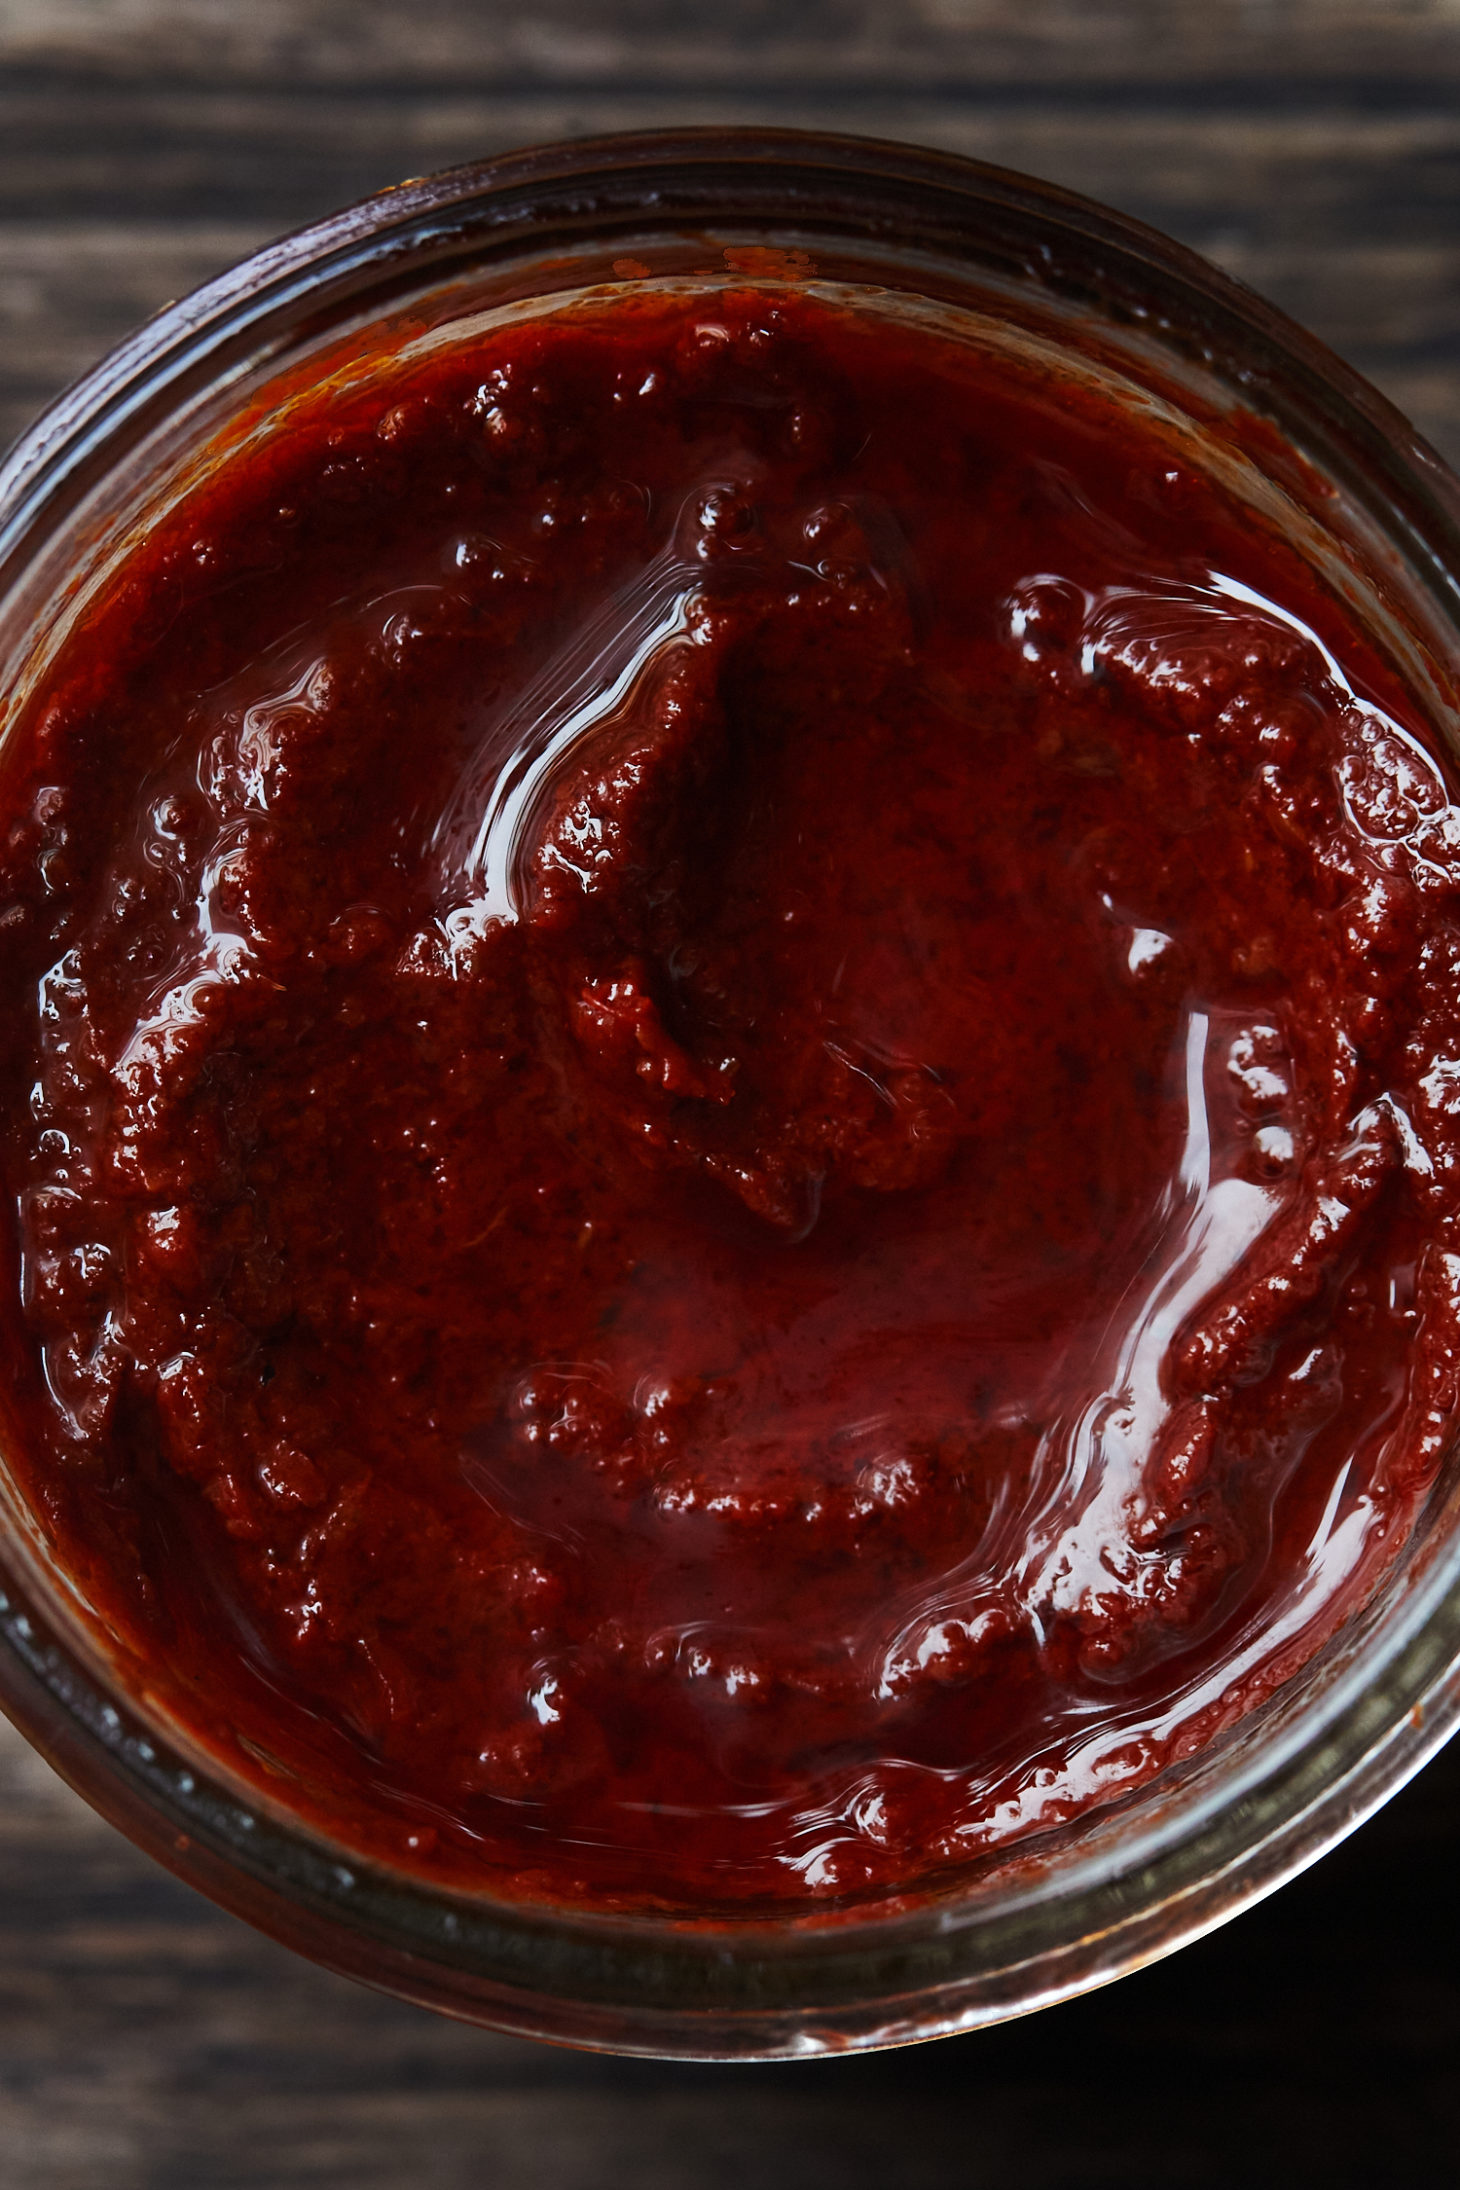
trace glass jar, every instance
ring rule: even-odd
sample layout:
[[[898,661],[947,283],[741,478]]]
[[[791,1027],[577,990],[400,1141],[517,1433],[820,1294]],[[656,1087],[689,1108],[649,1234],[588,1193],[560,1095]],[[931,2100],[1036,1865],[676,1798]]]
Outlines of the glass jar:
[[[52,406],[0,470],[0,735],[74,607],[135,534],[224,450],[268,426],[271,388],[309,359],[321,374],[368,370],[370,358],[484,314],[535,312],[583,290],[644,281],[713,288],[739,276],[856,288],[871,308],[976,321],[988,340],[1065,363],[1177,421],[1226,488],[1299,545],[1457,747],[1451,692],[1460,651],[1460,486],[1381,397],[1273,309],[1177,246],[1122,217],[1045,185],[932,152],[798,133],[714,130],[623,138],[522,152],[388,191],[270,248],[165,311]],[[614,2051],[689,2058],[774,2058],[900,2043],[995,2022],[1100,1984],[1207,1931],[1312,1861],[1405,1782],[1460,1717],[1460,1470],[1452,1454],[1406,1547],[1375,1596],[1288,1685],[1196,1756],[1102,1810],[893,1905],[828,1907],[742,1922],[613,1915],[505,1903],[381,1868],[322,1836],[173,1715],[50,1554],[41,1526],[0,1466],[0,1700],[19,1726],[95,1807],[190,1883],[305,1955],[411,2000],[498,2028]],[[0,1440],[14,1434],[0,1383]]]

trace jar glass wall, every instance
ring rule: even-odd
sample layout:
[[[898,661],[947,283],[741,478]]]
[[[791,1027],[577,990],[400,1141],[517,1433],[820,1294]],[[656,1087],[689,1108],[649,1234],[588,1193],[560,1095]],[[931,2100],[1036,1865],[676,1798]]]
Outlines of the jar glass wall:
[[[712,291],[738,279],[813,287],[879,313],[917,318],[1097,383],[1187,435],[1206,473],[1303,552],[1453,743],[1460,489],[1381,399],[1271,309],[1169,242],[1057,190],[936,154],[789,133],[689,132],[528,152],[387,192],[267,251],[161,315],[43,417],[0,472],[0,676],[8,725],[75,618],[136,538],[221,459],[270,429],[273,391],[306,367],[343,384],[397,355],[581,295],[648,283]],[[1310,1861],[1398,1786],[1452,1727],[1460,1702],[1460,1484],[1452,1463],[1376,1597],[1279,1693],[1187,1762],[1079,1821],[905,1896],[741,1922],[599,1915],[449,1891],[330,1843],[201,1736],[55,1563],[39,1520],[4,1478],[1,1690],[17,1723],[98,1808],[193,1884],[306,1954],[406,1997],[499,2027],[616,2050],[694,2057],[770,2057],[905,2041],[991,2022],[1089,1987],[1200,1934]],[[0,1435],[18,1436],[0,1393]]]

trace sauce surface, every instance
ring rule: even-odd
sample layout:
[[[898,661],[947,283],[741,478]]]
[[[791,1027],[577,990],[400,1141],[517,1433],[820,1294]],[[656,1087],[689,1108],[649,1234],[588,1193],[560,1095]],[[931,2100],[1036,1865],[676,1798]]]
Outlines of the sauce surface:
[[[270,1792],[368,1851],[444,1876],[552,1898],[704,1909],[897,1889],[1104,1802],[1200,1746],[1288,1677],[1365,1597],[1407,1533],[1452,1431],[1460,1289],[1460,819],[1432,738],[1371,648],[1290,552],[1233,507],[1154,424],[1008,358],[811,293],[638,294],[439,345],[359,386],[308,390],[140,545],[65,645],[10,755],[0,882],[1,1148],[13,1219],[16,1469],[64,1562],[190,1720]]]

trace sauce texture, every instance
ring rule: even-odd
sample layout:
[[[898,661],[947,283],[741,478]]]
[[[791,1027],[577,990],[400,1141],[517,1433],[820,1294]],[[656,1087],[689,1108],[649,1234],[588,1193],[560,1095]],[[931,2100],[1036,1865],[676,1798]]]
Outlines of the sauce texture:
[[[562,1900],[702,1910],[897,1890],[1121,1795],[1253,1708],[1361,1604],[1406,1536],[1452,1432],[1460,1290],[1460,821],[1434,739],[1369,643],[1289,549],[1225,498],[1168,430],[1080,384],[871,307],[755,285],[635,295],[440,341],[351,386],[308,387],[140,543],[64,644],[10,749],[0,883],[1,1151],[13,1223],[14,1469],[65,1565],[184,1717],[272,1794],[361,1848],[442,1877]]]

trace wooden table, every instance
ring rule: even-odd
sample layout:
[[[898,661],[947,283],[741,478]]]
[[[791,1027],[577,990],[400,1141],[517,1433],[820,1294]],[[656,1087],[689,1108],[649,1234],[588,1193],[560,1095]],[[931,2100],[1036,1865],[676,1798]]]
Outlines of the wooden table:
[[[1460,2149],[1460,2013],[1453,1875],[1460,1838],[1460,1744],[1317,1871],[1207,1942],[1094,1998],[980,2037],[863,2061],[717,2070],[598,2061],[453,2027],[314,1971],[217,1912],[133,1853],[5,1730],[0,1731],[0,2187],[21,2190],[857,2190],[1189,2190],[1453,2181]],[[675,121],[778,120],[918,139],[1039,172],[1112,201],[1191,242],[1284,304],[1372,376],[1460,461],[1460,9],[1447,0],[806,0],[199,0],[0,0],[0,443],[142,315],[276,232],[397,177],[532,139]]]

